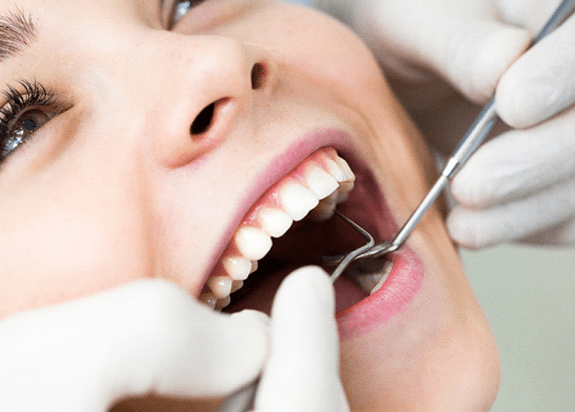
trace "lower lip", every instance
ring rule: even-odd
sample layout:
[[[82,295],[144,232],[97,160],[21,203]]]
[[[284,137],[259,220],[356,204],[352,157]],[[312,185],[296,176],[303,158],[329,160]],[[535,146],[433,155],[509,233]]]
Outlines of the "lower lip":
[[[424,271],[424,267],[421,261],[411,249],[405,247],[401,252],[397,252],[391,257],[394,265],[385,283],[378,291],[352,306],[341,311],[336,314],[340,339],[346,341],[367,334],[379,325],[387,322],[392,318],[405,311],[422,285]]]
[[[409,246],[403,246],[400,250],[391,254],[388,258],[393,261],[393,267],[384,285],[376,292],[353,305],[336,313],[340,339],[346,341],[369,333],[378,326],[385,323],[406,310],[422,286],[425,269],[422,261]],[[352,196],[345,204],[349,209],[350,217],[380,238],[390,240],[398,230],[397,222],[392,213],[390,207],[380,192],[379,187],[370,171],[362,163],[351,164],[357,178],[362,184],[356,186]],[[359,214],[353,212],[360,209]]]

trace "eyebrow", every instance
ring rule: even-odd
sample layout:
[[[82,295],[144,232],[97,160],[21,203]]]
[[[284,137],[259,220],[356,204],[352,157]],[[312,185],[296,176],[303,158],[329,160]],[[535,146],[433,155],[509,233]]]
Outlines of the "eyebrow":
[[[22,51],[32,43],[37,37],[38,32],[30,14],[26,14],[19,9],[0,17],[0,63]]]

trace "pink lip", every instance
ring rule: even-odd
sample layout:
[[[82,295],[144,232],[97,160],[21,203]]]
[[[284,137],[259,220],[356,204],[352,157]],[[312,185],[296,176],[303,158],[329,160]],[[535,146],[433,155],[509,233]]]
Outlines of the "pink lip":
[[[411,249],[405,248],[393,256],[392,260],[394,265],[385,284],[378,291],[354,305],[341,311],[336,314],[340,338],[343,342],[368,333],[377,326],[388,321],[396,315],[403,312],[416,295],[421,286],[424,272],[423,264]]]
[[[211,264],[206,270],[202,280],[194,295],[198,297],[201,291],[227,245],[233,233],[251,207],[262,195],[268,189],[283,177],[289,173],[305,159],[318,149],[327,146],[333,147],[337,150],[353,153],[353,147],[351,143],[351,137],[346,132],[336,129],[318,129],[308,133],[301,138],[297,140],[282,153],[278,154],[255,180],[253,185],[241,203],[243,207],[237,209],[235,215],[228,225],[223,237],[211,258]]]

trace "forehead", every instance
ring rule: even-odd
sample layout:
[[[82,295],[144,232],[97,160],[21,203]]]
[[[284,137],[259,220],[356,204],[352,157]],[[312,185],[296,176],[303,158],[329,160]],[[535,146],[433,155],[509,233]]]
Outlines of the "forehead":
[[[80,0],[15,0],[0,4],[0,15],[4,21],[13,16],[24,16],[39,29],[41,33],[55,28],[62,30],[64,36],[67,28],[74,28],[87,27],[90,21],[95,22],[101,19],[129,23],[128,16],[139,16],[145,18],[151,22],[160,16],[161,9],[165,3],[171,2],[171,0],[100,0],[96,1]]]
[[[96,1],[78,0],[14,0],[0,4],[0,76],[6,79],[28,76],[46,72],[49,66],[49,61],[66,65],[81,49],[88,50],[94,47],[108,48],[124,36],[122,29],[137,22],[153,27],[161,26],[160,6],[163,0],[100,0]]]

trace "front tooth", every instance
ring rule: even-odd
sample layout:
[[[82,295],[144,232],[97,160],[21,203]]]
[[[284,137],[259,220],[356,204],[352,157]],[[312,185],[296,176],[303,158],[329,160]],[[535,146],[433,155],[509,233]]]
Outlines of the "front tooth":
[[[341,169],[346,177],[345,181],[355,181],[356,178],[355,175],[346,161],[342,158],[338,156],[336,156],[335,161]]]
[[[283,211],[279,209],[263,208],[258,213],[258,218],[263,230],[273,237],[277,238],[283,236],[291,226],[293,222],[292,218],[288,214]]]
[[[264,257],[268,253],[272,246],[272,242],[269,235],[254,227],[248,226],[243,226],[235,233],[235,243],[241,253],[246,259],[253,260],[258,260]]]
[[[213,309],[216,305],[217,299],[213,294],[208,292],[209,293],[206,293],[200,294],[199,299],[200,301],[208,306]]]
[[[289,182],[280,187],[279,194],[280,202],[284,210],[293,220],[298,221],[304,218],[319,202],[316,196],[309,190],[300,184],[293,182]]]
[[[230,295],[232,286],[232,279],[227,276],[213,276],[215,277],[210,277],[206,283],[209,288],[217,299],[222,299]]]
[[[347,180],[344,172],[340,166],[333,160],[328,158],[329,159],[325,159],[324,165],[325,165],[327,172],[335,178],[337,182],[341,182]]]
[[[230,278],[234,280],[244,280],[248,277],[251,272],[252,268],[252,262],[244,257],[242,256],[229,256],[224,258],[222,262],[223,265]]]
[[[339,186],[339,185],[335,178],[318,166],[314,165],[306,171],[305,182],[308,188],[318,199],[324,199],[336,190]]]

